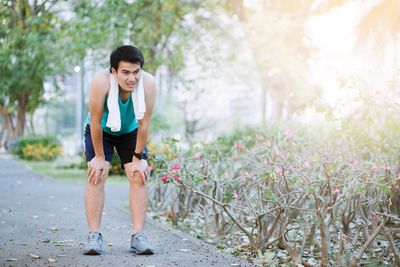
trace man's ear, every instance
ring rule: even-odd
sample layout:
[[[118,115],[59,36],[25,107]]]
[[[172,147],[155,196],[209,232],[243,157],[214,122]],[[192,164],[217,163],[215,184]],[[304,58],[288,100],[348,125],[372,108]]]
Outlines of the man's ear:
[[[117,72],[117,71],[113,66],[111,69],[111,73],[115,75]]]

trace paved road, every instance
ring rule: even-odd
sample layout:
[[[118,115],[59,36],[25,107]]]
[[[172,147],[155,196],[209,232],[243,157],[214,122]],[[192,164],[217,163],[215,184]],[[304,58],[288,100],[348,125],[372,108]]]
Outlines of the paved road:
[[[0,266],[152,266],[252,266],[246,261],[220,252],[214,247],[175,230],[167,228],[153,221],[148,222],[145,230],[156,250],[154,255],[148,256],[139,256],[129,253],[128,249],[130,244],[130,219],[126,207],[128,190],[126,186],[106,184],[106,204],[102,223],[103,227],[102,233],[104,239],[106,252],[100,256],[84,256],[81,252],[87,233],[87,229],[83,205],[83,196],[84,184],[62,182],[33,173],[20,164],[15,162],[10,157],[0,156]],[[41,258],[34,259],[35,255]]]

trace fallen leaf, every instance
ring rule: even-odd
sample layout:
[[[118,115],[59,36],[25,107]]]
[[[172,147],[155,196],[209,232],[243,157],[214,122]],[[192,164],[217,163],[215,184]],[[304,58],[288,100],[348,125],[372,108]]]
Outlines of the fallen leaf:
[[[190,252],[192,250],[188,249],[180,249],[181,252]]]
[[[182,241],[188,241],[188,239],[187,238],[183,238]]]
[[[49,230],[53,231],[57,231],[60,229],[56,228],[58,227],[52,226],[48,228]]]
[[[29,255],[32,259],[40,259],[40,256],[32,253]]]
[[[67,239],[69,240],[65,240],[57,241],[57,243],[61,243],[74,242],[74,240],[72,239]]]
[[[42,243],[50,243],[51,241],[47,239],[48,240],[42,240]]]
[[[6,259],[6,261],[16,261],[19,259],[15,258],[10,258]]]
[[[57,261],[57,260],[52,258],[48,258],[48,262],[49,262],[53,263]]]

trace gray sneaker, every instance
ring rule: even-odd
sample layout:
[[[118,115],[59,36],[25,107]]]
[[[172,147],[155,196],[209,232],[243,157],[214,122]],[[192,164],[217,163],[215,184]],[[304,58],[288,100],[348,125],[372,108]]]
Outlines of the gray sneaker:
[[[137,254],[144,255],[150,255],[154,253],[152,248],[149,243],[146,236],[142,233],[140,232],[131,236],[131,247],[129,251]]]
[[[103,249],[103,239],[101,233],[97,232],[89,232],[87,242],[84,247],[83,252],[86,255],[100,255],[104,252]]]

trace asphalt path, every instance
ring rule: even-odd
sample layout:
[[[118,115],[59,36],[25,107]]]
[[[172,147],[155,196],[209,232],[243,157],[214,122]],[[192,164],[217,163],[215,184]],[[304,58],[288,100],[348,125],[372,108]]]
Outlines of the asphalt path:
[[[154,221],[148,219],[146,225],[145,232],[155,249],[155,255],[141,256],[129,253],[130,239],[130,219],[129,212],[126,207],[128,202],[128,187],[122,185],[106,184],[106,201],[102,223],[102,233],[106,252],[100,256],[86,256],[82,254],[83,243],[87,236],[87,228],[83,201],[84,183],[65,182],[42,176],[34,173],[21,164],[16,162],[9,156],[1,155],[0,160],[0,266],[149,266],[253,266],[247,261],[219,251],[216,247]]]

